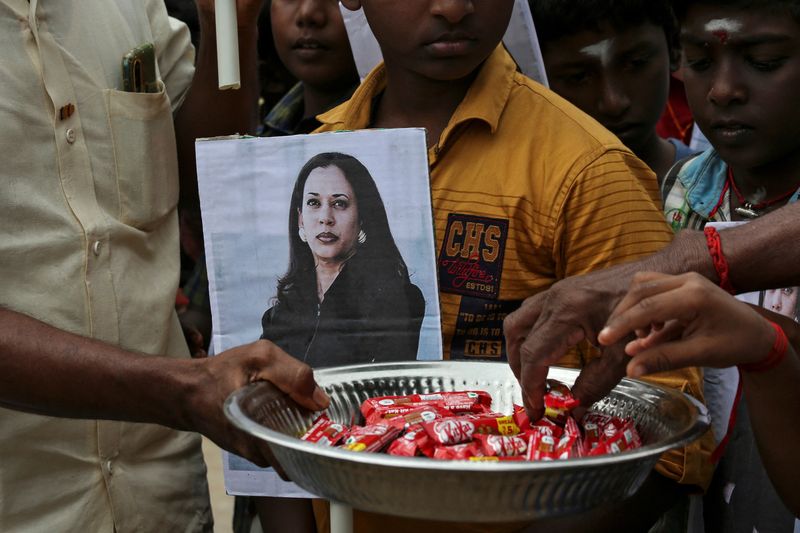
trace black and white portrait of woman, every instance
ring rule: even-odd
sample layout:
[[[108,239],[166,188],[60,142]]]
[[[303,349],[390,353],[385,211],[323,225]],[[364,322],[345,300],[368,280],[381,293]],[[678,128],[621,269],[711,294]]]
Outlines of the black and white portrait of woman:
[[[315,154],[301,169],[293,187],[288,218],[289,261],[286,273],[279,279],[276,296],[262,318],[263,338],[273,341],[290,354],[314,367],[385,361],[416,360],[421,325],[425,312],[425,301],[419,288],[410,281],[407,266],[394,241],[384,205],[375,183],[367,168],[353,156],[335,152]]]
[[[441,360],[442,338],[436,264],[436,251],[425,131],[421,129],[375,129],[349,132],[278,137],[224,138],[198,141],[196,146],[198,175],[213,326],[212,351],[216,353],[263,338],[269,339],[293,356],[315,368],[347,364],[369,364],[374,361]],[[300,488],[227,452],[225,456],[226,487],[232,492],[270,496],[311,497]]]

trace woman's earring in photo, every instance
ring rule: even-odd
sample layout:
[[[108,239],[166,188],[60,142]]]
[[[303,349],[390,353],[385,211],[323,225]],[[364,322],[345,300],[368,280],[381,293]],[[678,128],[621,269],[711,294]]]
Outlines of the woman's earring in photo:
[[[367,237],[366,233],[362,230],[360,230],[357,237],[358,243],[362,245],[366,243]]]
[[[301,241],[305,243],[306,241],[307,243],[307,237],[303,227],[300,227],[298,231],[298,234]]]

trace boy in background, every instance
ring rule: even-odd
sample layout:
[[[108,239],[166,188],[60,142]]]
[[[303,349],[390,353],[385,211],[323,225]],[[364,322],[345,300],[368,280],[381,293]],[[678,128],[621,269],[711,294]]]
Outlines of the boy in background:
[[[320,125],[315,116],[328,110],[349,98],[359,81],[348,38],[337,2],[330,0],[272,0],[270,16],[275,48],[279,58],[293,76],[299,80],[265,117],[263,136],[274,136],[310,133]]]
[[[674,163],[690,154],[689,148],[679,139],[673,138],[666,140],[658,136],[656,127],[665,109],[669,92],[671,67],[677,63],[677,24],[669,0],[530,0],[530,5],[537,30],[550,88],[598,121],[615,135],[655,172],[660,181]]]
[[[445,359],[506,358],[501,320],[528,296],[552,285],[556,280],[653,253],[663,247],[670,238],[657,207],[658,192],[654,175],[618,139],[562,98],[518,73],[514,62],[499,43],[507,27],[513,5],[511,0],[438,1],[346,0],[342,4],[351,9],[363,8],[386,61],[367,77],[348,102],[319,117],[322,131],[399,127],[427,128],[436,238],[439,248],[438,266]],[[704,440],[666,457],[644,488],[633,500],[555,524],[560,527],[630,530],[646,529],[678,496],[678,484],[706,486],[711,471],[705,467],[710,449]],[[436,524],[356,513],[358,531],[515,531],[524,525],[490,526]],[[699,372],[692,369],[662,376],[660,382],[702,396]],[[611,358],[596,359],[596,353],[587,349],[561,360],[564,365],[606,364]],[[594,400],[587,382],[574,388],[583,401]]]
[[[708,223],[754,219],[800,198],[800,109],[796,104],[796,89],[800,83],[800,4],[794,1],[767,0],[689,1],[676,2],[676,12],[682,23],[681,42],[684,52],[684,78],[688,100],[695,120],[712,145],[711,149],[689,160],[669,173],[663,185],[666,218],[676,232],[685,228],[701,229]],[[735,424],[729,431],[728,447],[719,463],[712,485],[703,502],[707,531],[796,531],[795,519],[776,494],[766,475],[757,450],[743,400],[739,405]],[[797,326],[791,319],[771,314],[770,319],[783,327],[792,342],[797,343]],[[794,317],[798,309],[782,311]]]

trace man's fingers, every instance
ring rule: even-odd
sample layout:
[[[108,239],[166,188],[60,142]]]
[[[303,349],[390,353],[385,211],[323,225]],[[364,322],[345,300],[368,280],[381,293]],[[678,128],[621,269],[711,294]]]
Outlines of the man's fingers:
[[[549,369],[547,366],[534,365],[530,364],[522,364],[521,375],[519,379],[522,390],[523,404],[531,420],[539,420],[544,414],[544,406],[543,401],[546,385],[546,381]]]
[[[520,351],[523,344],[533,326],[539,318],[542,308],[541,304],[544,294],[539,294],[525,300],[519,309],[511,313],[504,319],[503,326],[506,343],[506,350],[509,363],[514,374],[519,380],[521,376],[521,370]]]
[[[613,315],[598,336],[598,341],[601,345],[610,346],[639,329],[650,328],[651,324],[684,319],[694,315],[693,305],[687,305],[687,301],[701,297],[688,290],[684,291],[682,286],[677,288],[666,283],[658,282],[658,285],[649,285],[636,292],[635,299],[627,309]]]
[[[544,327],[535,327],[519,349],[519,375],[517,376],[523,391],[523,402],[529,414],[537,419],[543,415],[543,398],[549,365],[554,364],[564,356],[571,347],[584,340],[585,336],[582,329],[555,321],[548,321],[548,325]]]
[[[627,292],[617,305],[608,318],[606,322],[609,323],[619,315],[638,305],[644,300],[654,295],[679,288],[687,282],[685,276],[670,276],[665,274],[650,272],[640,272],[635,275]]]
[[[641,352],[635,356],[627,363],[626,374],[631,377],[637,377],[692,366],[713,366],[712,361],[706,361],[698,360],[698,354],[704,353],[701,339],[687,339],[664,343]]]
[[[591,360],[581,371],[572,388],[573,395],[580,401],[581,406],[587,407],[606,396],[619,382],[626,375],[626,368],[629,358],[622,353],[621,346],[606,349],[601,357]]]
[[[673,320],[664,324],[661,329],[652,332],[645,337],[633,341],[626,346],[625,352],[629,355],[633,356],[645,350],[664,343],[680,338],[686,326],[681,321]]]
[[[313,376],[313,370],[307,365],[290,356],[275,345],[266,341],[258,341],[265,344],[266,354],[266,363],[258,373],[258,379],[268,380],[288,395],[299,404],[311,410],[319,410],[327,408],[329,404],[329,399],[327,395],[316,383]]]

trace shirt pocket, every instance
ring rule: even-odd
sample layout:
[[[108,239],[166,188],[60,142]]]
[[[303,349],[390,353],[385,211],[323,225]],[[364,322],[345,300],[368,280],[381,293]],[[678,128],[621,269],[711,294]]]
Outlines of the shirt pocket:
[[[108,89],[104,91],[107,106],[114,153],[119,207],[118,219],[125,224],[146,231],[153,229],[174,210],[177,204],[179,188],[176,141],[170,103],[163,84],[160,82],[160,91],[156,93],[135,93]]]

